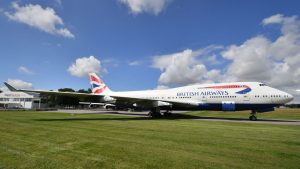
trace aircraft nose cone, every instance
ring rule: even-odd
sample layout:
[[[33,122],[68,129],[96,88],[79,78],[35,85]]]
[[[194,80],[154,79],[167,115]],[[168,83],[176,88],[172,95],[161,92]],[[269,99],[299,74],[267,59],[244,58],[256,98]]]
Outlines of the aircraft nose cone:
[[[289,101],[291,101],[295,98],[290,94],[288,95]]]
[[[293,95],[289,94],[290,93],[285,93],[286,97],[285,99],[285,103],[287,103],[293,100],[294,99]]]
[[[282,94],[281,97],[282,95],[282,100],[281,98],[282,103],[286,104],[287,103],[293,100],[294,99],[293,95],[290,94],[285,92],[280,93]]]

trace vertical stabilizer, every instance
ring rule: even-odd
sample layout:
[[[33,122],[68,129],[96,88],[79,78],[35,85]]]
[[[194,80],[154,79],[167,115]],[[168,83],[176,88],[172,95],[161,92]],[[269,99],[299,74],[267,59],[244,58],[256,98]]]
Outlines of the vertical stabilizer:
[[[92,89],[92,93],[95,94],[101,94],[109,92],[111,92],[110,90],[105,84],[97,75],[96,73],[89,73],[89,78]]]

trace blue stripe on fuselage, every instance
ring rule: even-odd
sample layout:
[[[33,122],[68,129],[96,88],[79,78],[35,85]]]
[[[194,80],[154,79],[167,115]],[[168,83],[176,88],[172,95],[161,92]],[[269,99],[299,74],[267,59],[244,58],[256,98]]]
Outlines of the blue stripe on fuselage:
[[[251,91],[251,88],[246,88],[246,89],[236,92],[238,94],[245,94]]]

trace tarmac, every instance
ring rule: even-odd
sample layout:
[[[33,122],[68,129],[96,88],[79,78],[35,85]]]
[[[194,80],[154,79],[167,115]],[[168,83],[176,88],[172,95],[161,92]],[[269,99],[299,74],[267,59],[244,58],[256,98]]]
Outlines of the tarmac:
[[[171,116],[167,116],[167,117],[162,116],[161,118],[169,120],[180,119],[188,119],[204,121],[209,121],[230,122],[237,122],[259,124],[269,124],[296,125],[300,125],[300,120],[281,120],[263,119],[259,119],[256,121],[251,121],[247,118],[249,117],[241,118],[236,118],[216,117],[212,117],[196,116],[185,114],[180,114],[186,112],[184,111],[173,111]],[[67,113],[75,115],[76,114],[100,114],[111,115],[124,116],[128,116],[127,120],[137,120],[141,119],[145,120],[148,119],[152,119],[152,118],[148,116],[148,111],[138,111],[140,112],[134,111],[117,111],[113,110],[93,109],[75,110],[67,109],[60,109],[56,111],[46,111],[48,112],[63,113]]]

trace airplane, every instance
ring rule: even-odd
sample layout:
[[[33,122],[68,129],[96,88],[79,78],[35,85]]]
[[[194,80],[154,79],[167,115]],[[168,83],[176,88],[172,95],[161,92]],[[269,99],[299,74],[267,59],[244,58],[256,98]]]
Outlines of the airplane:
[[[106,84],[94,73],[90,73],[89,78],[92,88],[92,93],[84,93],[64,92],[54,91],[38,90],[16,89],[8,83],[4,82],[7,87],[12,91],[32,92],[36,93],[52,95],[64,95],[82,98],[98,98],[100,102],[107,104],[112,104],[118,107],[138,107],[150,110],[149,116],[154,117],[166,116],[171,115],[171,110],[203,110],[226,111],[233,111],[250,110],[251,112],[248,120],[257,121],[257,113],[274,111],[274,108],[285,104],[293,100],[293,96],[292,95],[274,88],[270,87],[263,83],[259,82],[238,82],[226,83],[204,84],[199,84],[174,88],[169,89],[157,90],[129,91],[122,91],[118,92],[110,90]]]

